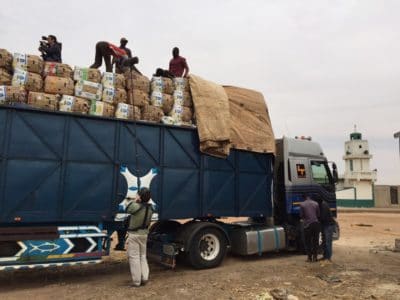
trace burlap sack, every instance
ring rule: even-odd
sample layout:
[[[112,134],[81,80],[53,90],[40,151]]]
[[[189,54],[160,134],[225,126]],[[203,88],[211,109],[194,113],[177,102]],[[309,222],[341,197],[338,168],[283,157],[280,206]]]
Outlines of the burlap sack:
[[[190,88],[188,79],[186,78],[180,77],[176,77],[178,78],[174,78],[173,83],[174,81],[174,89],[179,91],[190,92]]]
[[[91,115],[107,117],[114,117],[115,113],[115,110],[114,106],[108,103],[100,101],[93,101],[91,102],[90,113]]]
[[[0,85],[11,85],[12,79],[13,76],[10,74],[8,70],[4,68],[0,68]]]
[[[113,73],[109,72],[104,72],[101,82],[104,88],[119,88],[124,89],[125,87],[125,79],[124,75],[120,74]]]
[[[140,90],[148,94],[150,90],[150,80],[145,76],[141,75],[134,71],[128,71],[124,73],[124,75],[126,84],[126,88],[129,90]]]
[[[153,76],[151,82],[151,90],[153,91],[160,92],[166,94],[171,94],[172,96],[174,89],[174,85],[172,79],[163,77],[159,77]]]
[[[55,111],[58,107],[58,103],[60,99],[60,96],[58,95],[42,93],[33,92],[29,92],[27,104],[31,106],[36,108]]]
[[[127,101],[127,93],[125,89],[117,88],[104,88],[103,90],[102,97],[102,101],[114,104],[121,103],[126,103]]]
[[[73,96],[67,95],[63,95],[59,103],[59,111],[68,112],[80,113],[84,114],[88,114],[90,110],[90,100],[88,100],[81,98]]]
[[[149,105],[145,105],[147,106],[142,107],[141,111],[142,115],[142,119],[144,120],[156,122],[160,122],[164,114],[161,108],[155,106]]]
[[[162,93],[157,91],[153,91],[151,94],[150,101],[152,105],[159,107],[163,109],[164,114],[168,114],[171,110],[174,104],[174,100],[172,96],[168,94]]]
[[[101,84],[89,81],[81,80],[83,81],[78,81],[75,85],[75,96],[76,96],[90,100],[94,101],[94,100],[98,101],[101,100],[102,94],[102,86]]]
[[[236,87],[226,86],[224,88],[229,99],[231,122],[231,131],[230,133],[232,148],[262,153],[275,153],[275,139],[270,120],[266,103],[262,94],[256,91]],[[195,105],[197,110],[196,102]]]
[[[20,69],[33,73],[39,74],[41,75],[43,71],[44,63],[42,59],[38,56],[34,55],[29,55],[25,54],[15,53],[14,55],[13,62],[13,66],[14,70],[16,69]]]
[[[25,89],[26,88],[15,86],[0,86],[0,104],[22,103],[26,103],[27,99],[27,93]]]
[[[37,92],[41,92],[43,88],[43,82],[42,77],[38,74],[28,72],[21,69],[15,69],[14,74],[12,80],[12,85],[15,86],[20,86],[24,87],[27,91]]]
[[[45,78],[44,85],[44,91],[47,93],[53,94],[72,95],[74,94],[74,83],[72,79],[71,78],[67,78],[52,76],[48,76]]]
[[[174,103],[176,103],[186,107],[193,107],[193,103],[191,94],[188,92],[177,90],[175,90],[173,95],[174,101]]]
[[[129,104],[141,107],[148,105],[149,105],[149,101],[150,101],[148,93],[141,90],[140,90],[132,89],[134,90],[129,90],[127,91],[128,99],[128,104]]]
[[[60,63],[52,62],[45,62],[44,64],[43,77],[50,76],[54,76],[66,78],[71,78],[73,77],[73,73],[72,69],[69,65]]]
[[[100,83],[101,81],[101,73],[98,69],[86,68],[79,67],[75,66],[74,71],[73,79],[76,81],[87,81],[96,83]]]
[[[12,71],[12,66],[13,58],[12,54],[5,49],[0,49],[0,68],[3,68],[9,71]]]
[[[189,79],[191,92],[193,99],[196,116],[200,145],[200,151],[218,157],[224,158],[229,155],[230,145],[230,136],[231,126],[229,108],[229,100],[223,87],[212,82],[203,79],[192,74]]]

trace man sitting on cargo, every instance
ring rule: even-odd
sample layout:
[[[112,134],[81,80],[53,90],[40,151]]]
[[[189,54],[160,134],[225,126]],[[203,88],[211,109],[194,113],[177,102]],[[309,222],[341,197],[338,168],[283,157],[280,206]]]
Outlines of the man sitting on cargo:
[[[102,64],[103,57],[106,67],[106,72],[112,72],[112,68],[111,57],[112,56],[116,59],[127,59],[128,55],[126,51],[108,42],[102,41],[101,41],[96,44],[95,60],[94,64],[91,65],[90,68],[99,68]]]
[[[148,229],[150,225],[153,212],[152,206],[149,202],[151,196],[149,188],[141,188],[138,192],[137,199],[127,206],[126,212],[130,214],[130,218],[128,230],[128,237],[127,241],[128,245],[128,251],[127,251],[131,274],[133,283],[132,287],[138,287],[147,283],[149,275],[149,269],[146,256],[147,246],[147,241]]]
[[[179,49],[178,47],[174,47],[172,51],[173,57],[170,61],[169,66],[169,72],[175,77],[187,77],[187,76],[189,72],[189,68],[185,58],[179,55]]]
[[[122,74],[124,71],[124,64],[123,66],[124,59],[120,58],[113,57],[113,61],[112,64],[115,64],[115,72],[118,74]],[[125,51],[127,55],[128,58],[131,58],[132,56],[131,50],[128,48],[126,46],[128,42],[128,40],[127,39],[123,37],[120,41],[120,45],[119,48]]]

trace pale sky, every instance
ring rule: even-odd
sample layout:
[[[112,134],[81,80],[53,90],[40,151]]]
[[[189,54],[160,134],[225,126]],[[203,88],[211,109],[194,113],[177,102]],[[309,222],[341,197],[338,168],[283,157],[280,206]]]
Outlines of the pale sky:
[[[310,136],[321,144],[328,158],[338,163],[339,173],[343,173],[344,144],[356,123],[358,129],[369,142],[373,159],[370,166],[378,169],[378,184],[400,184],[399,141],[393,138],[394,132],[400,131],[400,0],[332,0],[288,1],[284,0],[180,1],[56,1],[52,0],[24,1],[13,0],[3,4],[0,13],[0,47],[13,52],[37,54],[38,42],[42,35],[54,34],[63,44],[63,61],[71,65],[88,66],[93,63],[96,41],[108,41],[117,44],[122,35],[129,40],[128,46],[140,60],[138,68],[149,77],[157,67],[167,68],[173,46],[180,47],[182,56],[186,57],[192,73],[221,84],[235,85],[261,91],[266,99],[276,137],[302,135]]]

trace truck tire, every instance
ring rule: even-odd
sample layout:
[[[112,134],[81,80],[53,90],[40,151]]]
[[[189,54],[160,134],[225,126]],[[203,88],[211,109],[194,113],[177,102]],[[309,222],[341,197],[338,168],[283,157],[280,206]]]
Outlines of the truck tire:
[[[200,230],[194,235],[189,248],[189,252],[187,254],[187,260],[194,268],[198,269],[213,268],[219,266],[226,254],[227,248],[227,241],[225,236],[220,230],[211,227],[207,227]]]

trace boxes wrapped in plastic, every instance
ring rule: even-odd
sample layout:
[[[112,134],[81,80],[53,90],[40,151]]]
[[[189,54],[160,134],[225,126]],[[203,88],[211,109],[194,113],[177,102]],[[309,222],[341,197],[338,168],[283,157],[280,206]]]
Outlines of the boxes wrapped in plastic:
[[[0,49],[0,68],[3,68],[9,71],[13,70],[12,69],[12,67],[13,57],[11,53],[5,49]]]
[[[26,90],[34,92],[41,92],[43,87],[43,82],[42,78],[39,74],[28,72],[24,70],[20,69],[15,69],[14,74],[12,80],[12,85],[15,86],[20,86],[25,88]]]
[[[66,78],[71,78],[73,77],[73,73],[72,69],[69,65],[60,63],[52,62],[45,62],[44,64],[43,77],[50,76],[54,76]]]
[[[73,79],[76,81],[88,81],[98,83],[102,82],[101,81],[101,73],[98,69],[88,68],[84,68],[75,66],[74,71]]]
[[[90,115],[100,116],[107,117],[114,117],[115,113],[115,109],[114,106],[108,103],[100,101],[92,101],[91,104],[90,111]]]
[[[141,108],[142,118],[144,120],[156,122],[160,122],[164,114],[161,108],[159,107],[154,106],[150,105],[148,105]]]
[[[134,89],[132,90],[128,90],[127,94],[128,96],[128,104],[141,107],[148,105],[150,101],[148,93],[141,90],[138,90]]]
[[[22,103],[26,103],[27,99],[27,93],[25,89],[26,88],[15,86],[6,86],[2,85],[4,86],[0,86],[0,104]]]
[[[125,79],[124,75],[120,74],[113,73],[109,72],[104,72],[101,82],[104,88],[119,88],[124,89],[125,87]]]
[[[159,77],[153,76],[151,82],[151,90],[167,94],[171,94],[172,96],[174,89],[174,85],[172,79],[163,77]]]
[[[147,77],[137,73],[138,72],[132,71],[128,71],[124,73],[125,81],[127,90],[139,90],[149,94],[150,90],[150,81]]]
[[[102,96],[102,86],[101,84],[89,81],[81,80],[82,81],[78,81],[75,85],[75,96],[81,97],[90,100],[101,100]]]
[[[8,70],[4,68],[0,68],[0,85],[11,85],[12,79],[13,76],[12,76]]]
[[[73,95],[74,93],[74,83],[72,79],[71,78],[67,78],[52,76],[48,76],[45,78],[44,85],[44,91],[47,93],[56,94],[69,95]]]
[[[116,107],[115,113],[115,117],[117,118],[133,120],[140,120],[141,118],[141,112],[139,107],[124,103],[118,103]]]
[[[186,78],[182,77],[177,77],[173,79],[175,91],[176,90],[188,92],[190,92],[190,89],[189,82]]]
[[[60,99],[60,96],[58,95],[43,93],[33,92],[29,92],[27,103],[29,105],[36,108],[55,111],[58,107],[58,103]]]
[[[90,110],[91,105],[90,100],[88,100],[74,96],[67,95],[63,95],[59,103],[59,111],[68,112],[80,113],[84,114],[88,114]]]
[[[127,101],[127,93],[125,89],[110,87],[112,88],[104,88],[103,91],[102,96],[102,100],[109,103],[115,103],[113,104],[122,103],[126,103]]]
[[[168,114],[171,111],[174,104],[174,100],[172,96],[171,95],[155,91],[153,91],[150,98],[150,101],[152,105],[160,107],[163,109],[164,114]]]
[[[42,74],[43,70],[44,63],[42,59],[38,56],[34,55],[29,55],[25,54],[15,53],[14,55],[13,62],[13,66],[14,70],[17,69],[21,69],[29,72],[38,74]]]
[[[175,90],[173,96],[174,103],[187,107],[192,107],[193,105],[191,94],[188,92],[177,90]]]

